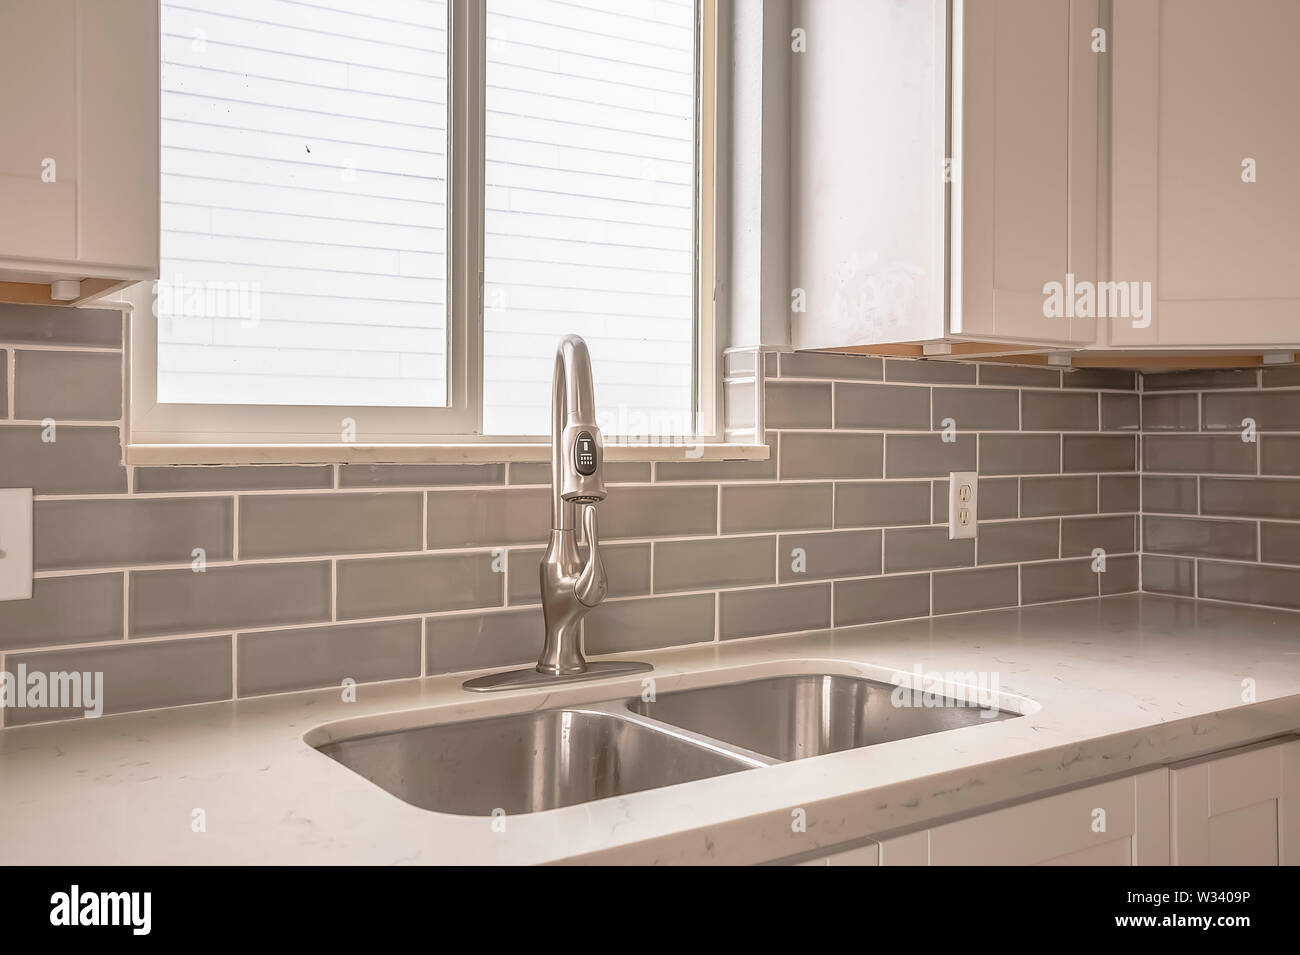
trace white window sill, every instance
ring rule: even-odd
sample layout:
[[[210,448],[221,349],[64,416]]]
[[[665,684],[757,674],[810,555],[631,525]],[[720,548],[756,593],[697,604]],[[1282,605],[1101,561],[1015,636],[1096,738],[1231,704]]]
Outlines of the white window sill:
[[[237,445],[195,444],[131,444],[125,448],[125,463],[136,466],[177,465],[327,464],[338,463],[478,463],[541,462],[550,460],[551,444],[542,443],[489,444],[485,443],[445,444],[251,444]],[[673,461],[763,461],[770,457],[770,448],[764,444],[700,443],[675,445],[631,445],[609,444],[605,445],[605,461],[612,462]]]

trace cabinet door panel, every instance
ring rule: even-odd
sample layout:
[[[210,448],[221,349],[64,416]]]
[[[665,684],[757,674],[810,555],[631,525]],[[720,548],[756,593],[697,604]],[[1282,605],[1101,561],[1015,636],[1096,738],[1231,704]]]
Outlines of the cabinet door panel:
[[[0,5],[0,211],[0,257],[72,260],[75,256],[75,210],[77,173],[76,98],[76,33],[74,0],[8,0]],[[47,159],[53,162],[49,175],[43,180]]]
[[[1300,180],[1292,173],[1300,167],[1300,126],[1291,121],[1300,92],[1300,60],[1294,54],[1294,37],[1300,33],[1300,5],[1291,0],[1250,0],[1229,4],[1214,0],[1129,0],[1115,5],[1114,62],[1112,280],[1150,283],[1154,300],[1149,327],[1137,328],[1124,318],[1110,321],[1112,345],[1293,345],[1300,341],[1300,299],[1292,276],[1300,254]],[[1253,163],[1254,182],[1245,181],[1243,163]]]
[[[1105,858],[1113,858],[1119,850],[1115,847],[1101,848],[1117,841],[1124,843],[1126,864],[1131,864],[1131,840],[1135,831],[1135,785],[1133,776],[1055,795],[932,828],[930,832],[930,865],[1021,865],[1045,863],[1072,854],[1100,851]],[[1098,810],[1104,811],[1104,830],[1100,828]]]
[[[1297,864],[1292,844],[1300,807],[1300,792],[1296,791],[1300,776],[1296,767],[1300,760],[1300,740],[1253,747],[1231,754],[1195,761],[1171,767],[1171,821],[1173,862],[1177,865],[1260,865]]]
[[[97,0],[78,0],[78,21],[81,34],[81,142],[82,168],[78,215],[78,257],[83,261],[143,269],[157,276],[159,241],[159,17],[157,0],[122,0],[108,5]]]
[[[968,336],[1055,343],[1094,340],[1094,324],[1091,318],[1047,317],[1044,312],[1046,282],[1091,281],[1096,278],[1097,57],[1090,49],[1090,29],[1097,24],[1096,0],[991,0],[959,5],[960,61],[953,63],[962,114],[952,133],[958,146],[958,181],[954,191],[954,272],[953,332]]]

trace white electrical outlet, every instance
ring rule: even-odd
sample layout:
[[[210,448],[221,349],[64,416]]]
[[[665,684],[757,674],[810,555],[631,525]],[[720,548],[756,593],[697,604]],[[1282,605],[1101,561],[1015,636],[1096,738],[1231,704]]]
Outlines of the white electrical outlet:
[[[0,600],[29,599],[32,595],[32,555],[33,551],[32,512],[32,488],[0,489]]]
[[[949,479],[949,540],[976,538],[978,488],[976,472],[951,472]]]

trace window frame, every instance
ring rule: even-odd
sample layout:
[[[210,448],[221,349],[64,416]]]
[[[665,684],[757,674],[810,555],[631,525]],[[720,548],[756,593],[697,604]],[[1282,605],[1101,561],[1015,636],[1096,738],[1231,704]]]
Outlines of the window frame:
[[[417,448],[480,448],[447,456],[453,459],[483,458],[496,448],[501,459],[537,458],[550,436],[483,434],[484,238],[486,0],[449,0],[446,297],[448,404],[444,407],[211,404],[160,404],[157,399],[157,323],[152,282],[140,283],[121,294],[130,311],[130,358],[128,463],[242,460],[237,449],[264,449],[249,460],[357,460],[359,448],[405,446],[404,460]],[[719,0],[696,0],[695,259],[692,401],[698,426],[694,435],[653,437],[643,446],[676,449],[669,457],[682,457],[682,448],[716,444],[726,448],[722,419],[722,348],[716,319],[715,288],[723,231],[718,228],[717,188],[719,92],[717,68]],[[606,436],[610,450],[642,446],[619,436]],[[353,449],[354,453],[317,455],[315,449]],[[271,447],[295,447],[293,452],[276,456]]]

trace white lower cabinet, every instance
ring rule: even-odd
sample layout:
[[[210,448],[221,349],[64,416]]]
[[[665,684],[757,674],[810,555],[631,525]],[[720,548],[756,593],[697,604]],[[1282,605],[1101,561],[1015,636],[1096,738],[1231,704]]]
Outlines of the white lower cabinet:
[[[1300,737],[1288,737],[1055,794],[818,857],[802,864],[818,865],[1300,865]]]
[[[840,850],[799,863],[799,865],[812,866],[876,866],[880,864],[880,848],[878,843],[869,843],[848,849]]]
[[[1300,865],[1300,738],[1280,743],[1267,743],[1170,767],[1172,858],[1174,865]]]
[[[1166,771],[1162,769],[1049,796],[936,826],[927,830],[880,840],[881,865],[1110,865],[1159,864],[1168,860],[1168,842],[1165,807]]]

